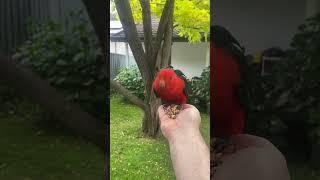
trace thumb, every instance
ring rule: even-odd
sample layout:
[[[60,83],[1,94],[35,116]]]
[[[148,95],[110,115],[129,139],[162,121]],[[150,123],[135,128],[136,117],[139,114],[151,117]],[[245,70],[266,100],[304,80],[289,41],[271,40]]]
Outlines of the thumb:
[[[166,115],[162,104],[160,107],[159,105],[158,111],[158,115],[160,119],[160,120]]]

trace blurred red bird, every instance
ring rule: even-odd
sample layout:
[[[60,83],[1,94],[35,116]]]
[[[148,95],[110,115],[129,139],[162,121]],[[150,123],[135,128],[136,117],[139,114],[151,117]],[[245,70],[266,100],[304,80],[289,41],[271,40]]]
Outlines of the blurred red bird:
[[[236,95],[237,88],[240,82],[240,77],[239,66],[236,61],[234,57],[228,50],[224,48],[220,48],[211,46],[211,54],[214,56],[211,58],[212,70],[211,82],[212,86],[211,97],[212,109],[213,127],[212,136],[220,138],[229,138],[230,136],[239,134],[243,133],[245,122],[245,113],[243,109],[240,104],[238,97]]]
[[[153,83],[153,89],[157,97],[162,98],[160,99],[164,102],[163,103],[180,105],[185,104],[187,100],[185,90],[185,82],[182,78],[178,76],[174,70],[170,68],[164,68],[166,69],[161,69],[158,73]]]
[[[211,136],[213,137],[227,139],[234,135],[240,134],[244,132],[245,121],[246,115],[244,109],[241,105],[240,99],[237,95],[237,92],[240,85],[241,75],[239,60],[240,56],[235,55],[235,52],[243,52],[237,47],[241,47],[236,39],[224,28],[220,26],[214,26],[212,30],[214,39],[211,43],[211,75],[210,79],[212,87],[210,96],[211,96],[212,109],[213,127]]]

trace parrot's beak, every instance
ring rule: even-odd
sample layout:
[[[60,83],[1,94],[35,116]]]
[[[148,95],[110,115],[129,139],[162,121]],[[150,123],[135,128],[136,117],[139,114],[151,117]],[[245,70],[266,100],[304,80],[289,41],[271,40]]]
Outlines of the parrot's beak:
[[[162,79],[160,79],[159,82],[159,87],[160,89],[164,89],[165,87],[165,81]]]

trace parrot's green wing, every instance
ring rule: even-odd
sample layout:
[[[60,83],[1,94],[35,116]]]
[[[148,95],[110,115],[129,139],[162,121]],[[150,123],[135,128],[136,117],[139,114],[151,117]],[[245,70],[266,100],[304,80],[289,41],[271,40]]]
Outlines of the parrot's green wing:
[[[157,98],[159,98],[159,97],[156,91],[154,90],[156,89],[153,89],[154,93]]]
[[[242,107],[244,108],[246,112],[253,106],[253,101],[252,97],[253,95],[252,88],[251,88],[254,83],[254,73],[252,69],[251,69],[247,59],[245,55],[245,48],[240,45],[240,44],[228,30],[221,26],[216,26],[211,27],[213,28],[212,30],[213,34],[212,39],[216,46],[225,48],[226,49],[234,56],[237,61],[238,66],[239,64],[240,76],[240,84],[237,90],[237,96],[240,102]]]
[[[175,69],[174,70],[174,71],[177,75],[178,76],[182,79],[185,83],[184,93],[187,98],[188,101],[188,94],[190,94],[191,90],[191,84],[185,75],[181,70]]]

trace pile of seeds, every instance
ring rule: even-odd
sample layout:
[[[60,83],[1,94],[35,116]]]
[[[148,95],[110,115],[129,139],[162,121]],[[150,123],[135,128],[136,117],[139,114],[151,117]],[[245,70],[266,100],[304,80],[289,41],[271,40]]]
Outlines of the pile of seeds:
[[[181,109],[181,105],[171,104],[169,105],[164,105],[163,107],[165,112],[170,118],[175,119],[176,117],[179,113]]]

